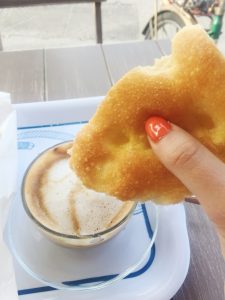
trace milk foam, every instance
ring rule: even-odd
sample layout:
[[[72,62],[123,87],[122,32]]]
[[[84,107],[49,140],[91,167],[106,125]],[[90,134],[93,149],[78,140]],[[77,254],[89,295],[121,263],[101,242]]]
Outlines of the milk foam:
[[[68,157],[64,156],[57,159],[45,169],[39,181],[40,197],[40,205],[34,205],[30,202],[35,200],[27,196],[27,203],[30,207],[34,215],[46,226],[56,231],[68,234],[84,235],[97,233],[105,230],[122,220],[130,210],[133,204],[129,202],[123,202],[113,197],[90,190],[84,187],[79,179],[71,169],[68,162]],[[40,173],[40,165],[45,166],[43,161],[38,165],[39,171],[35,172],[35,163],[30,176],[30,181],[32,184],[32,177],[38,176],[36,175]],[[45,153],[45,159],[48,159]]]

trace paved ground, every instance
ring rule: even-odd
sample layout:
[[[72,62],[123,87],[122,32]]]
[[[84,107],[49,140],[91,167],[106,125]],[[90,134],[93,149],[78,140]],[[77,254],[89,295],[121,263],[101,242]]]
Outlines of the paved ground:
[[[3,45],[4,49],[10,50],[15,49],[24,49],[65,46],[70,45],[91,44],[95,43],[94,4],[74,4],[72,5],[62,5],[39,7],[33,7],[6,9],[0,10],[0,31],[2,35]],[[103,25],[104,42],[119,41],[142,39],[141,30],[151,13],[152,0],[109,0],[102,5]]]
[[[62,5],[38,7],[33,7],[4,9],[0,10],[0,29],[3,45],[4,50],[13,50],[70,46],[95,43],[94,8],[93,4],[74,4],[72,5]],[[103,37],[105,43],[114,42],[143,39],[141,32],[144,26],[148,20],[149,16],[153,14],[154,0],[108,0],[102,4],[103,26]],[[225,37],[220,39],[220,46],[225,47]]]

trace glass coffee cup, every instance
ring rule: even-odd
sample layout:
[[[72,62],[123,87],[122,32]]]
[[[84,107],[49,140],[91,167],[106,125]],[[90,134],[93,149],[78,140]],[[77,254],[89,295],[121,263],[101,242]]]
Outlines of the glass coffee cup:
[[[85,188],[75,174],[70,168],[68,150],[72,147],[72,142],[66,142],[52,147],[46,150],[37,157],[30,165],[24,177],[22,188],[22,198],[24,207],[27,214],[39,229],[43,233],[54,242],[67,247],[88,247],[96,245],[109,240],[123,229],[132,215],[136,207],[136,202],[127,201],[123,202],[115,198]]]
[[[100,211],[103,205],[108,203],[111,212],[116,209],[108,220],[107,214],[99,215],[94,212],[95,218],[90,210],[80,227],[74,224],[76,232],[71,232],[69,227],[62,224],[57,224],[52,217],[48,216],[49,200],[45,198],[44,205],[40,199],[45,190],[42,190],[41,195],[36,195],[47,179],[46,174],[52,174],[56,183],[55,187],[60,187],[61,177],[66,178],[63,174],[69,170],[74,174],[70,169],[68,163],[68,150],[71,145],[69,141],[47,149],[31,162],[26,171],[20,175],[23,179],[22,188],[22,195],[17,197],[11,211],[8,224],[8,241],[10,249],[20,266],[30,275],[50,289],[55,288],[79,293],[82,291],[102,289],[121,280],[127,276],[135,277],[153,263],[155,255],[155,240],[157,235],[159,218],[157,206],[150,202],[146,204],[139,204],[132,202],[123,209],[124,202],[116,201],[114,207],[110,197],[107,201],[106,195],[99,193],[94,207]],[[81,211],[84,198],[87,197],[86,202],[90,200],[89,190],[83,191],[79,184],[75,184],[76,188],[76,204],[75,209]],[[53,205],[55,216],[59,216],[63,209],[60,205],[63,199],[59,197],[60,191],[47,185],[55,194],[53,198],[57,200]],[[41,159],[52,151],[54,154],[50,162],[56,161],[59,154],[61,163],[52,169],[50,164]],[[100,216],[108,222],[104,223],[105,228],[98,227],[96,221]],[[32,203],[36,203],[37,207],[32,207]],[[65,194],[65,188],[62,193],[68,196],[69,192]],[[35,197],[40,200],[34,202]],[[74,180],[70,183],[74,186]],[[55,218],[59,223],[60,219]]]

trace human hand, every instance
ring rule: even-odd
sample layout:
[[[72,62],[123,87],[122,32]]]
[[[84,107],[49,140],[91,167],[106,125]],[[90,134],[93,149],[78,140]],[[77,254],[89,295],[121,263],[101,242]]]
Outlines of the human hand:
[[[152,117],[147,120],[145,128],[149,138],[149,141],[154,152],[167,169],[173,173],[198,199],[211,220],[214,223],[220,239],[222,253],[225,259],[225,164],[216,157],[212,153],[189,134],[175,125],[168,122],[164,119],[159,117]]]

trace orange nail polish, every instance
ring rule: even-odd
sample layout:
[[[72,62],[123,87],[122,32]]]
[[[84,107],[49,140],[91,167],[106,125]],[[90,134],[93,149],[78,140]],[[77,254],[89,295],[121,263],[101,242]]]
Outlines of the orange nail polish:
[[[151,117],[146,121],[145,125],[145,129],[148,135],[153,142],[157,142],[159,141],[166,135],[171,131],[171,124],[166,120],[160,117]]]

